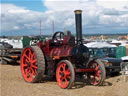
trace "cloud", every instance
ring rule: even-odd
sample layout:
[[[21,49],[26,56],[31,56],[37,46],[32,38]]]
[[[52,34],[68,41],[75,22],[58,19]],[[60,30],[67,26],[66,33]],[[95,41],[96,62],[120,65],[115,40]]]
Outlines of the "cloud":
[[[104,6],[102,7],[111,9],[112,8],[120,10],[125,10],[125,6],[127,6],[128,4],[128,0],[97,0],[97,2],[96,3],[100,6]]]
[[[128,0],[69,0],[71,1],[63,0],[45,0],[44,3],[48,10],[54,18],[55,20],[60,22],[62,23],[61,26],[65,26],[67,27],[72,26],[70,27],[74,28],[74,16],[73,11],[76,9],[82,9],[83,11],[83,29],[85,33],[101,33],[101,30],[104,34],[104,32],[109,33],[116,31],[117,31],[117,28],[120,29],[118,28],[123,29],[118,31],[122,32],[126,31],[128,34],[128,21],[128,11],[126,6],[128,6]],[[110,26],[110,29],[108,29],[108,26]],[[58,18],[62,17],[61,18],[61,19]],[[112,26],[112,30],[111,28]]]
[[[39,27],[40,23],[39,25],[39,22],[42,17],[43,13],[33,11],[29,10],[26,9],[22,7],[18,7],[12,4],[2,4],[0,5],[1,7],[1,34],[5,35],[23,35],[32,34],[36,34],[40,33],[38,32],[40,28]],[[18,34],[17,33],[18,31]]]
[[[7,11],[10,13],[18,13],[16,14],[23,13],[28,13],[30,11],[28,10],[22,10],[24,9],[20,10],[15,9],[17,10],[11,10],[13,9]]]
[[[19,30],[20,29],[19,26],[14,26],[13,29],[15,30]]]
[[[86,8],[87,7],[91,6],[91,8],[93,4],[94,6],[95,2],[94,1],[96,0],[41,0],[43,1],[45,6],[50,10],[70,10],[81,9],[82,10]]]
[[[55,31],[63,31],[65,26],[67,30],[71,30],[74,35],[75,33],[75,20],[73,11],[77,9],[79,9],[83,10],[82,17],[83,21],[83,33],[101,33],[101,34],[105,33],[122,32],[127,32],[128,34],[128,1],[126,0],[116,0],[119,2],[117,2],[114,0],[112,2],[109,0],[69,0],[42,0],[42,1],[47,9],[45,12],[38,12],[27,9],[23,7],[19,7],[15,5],[11,4],[0,4],[1,8],[1,20],[2,24],[1,25],[1,29],[2,35],[38,35],[40,32],[40,20],[42,20],[43,35],[44,34],[52,34],[52,24],[53,20],[55,24]],[[117,5],[120,4],[119,6]]]

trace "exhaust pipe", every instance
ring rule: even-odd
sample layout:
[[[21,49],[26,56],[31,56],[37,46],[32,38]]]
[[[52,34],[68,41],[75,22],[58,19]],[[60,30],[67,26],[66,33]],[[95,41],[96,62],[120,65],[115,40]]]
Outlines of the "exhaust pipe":
[[[75,11],[75,15],[76,29],[76,37],[77,45],[79,45],[83,44],[82,39],[82,10],[75,10],[74,13]]]

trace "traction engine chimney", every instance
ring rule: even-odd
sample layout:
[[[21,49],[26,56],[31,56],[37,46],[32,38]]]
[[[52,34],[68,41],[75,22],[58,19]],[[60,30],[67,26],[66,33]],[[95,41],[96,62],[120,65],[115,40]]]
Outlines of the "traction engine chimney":
[[[76,29],[76,36],[77,44],[79,45],[83,44],[82,39],[82,15],[81,17],[82,13],[82,10],[75,10],[74,13],[75,11],[75,15]]]

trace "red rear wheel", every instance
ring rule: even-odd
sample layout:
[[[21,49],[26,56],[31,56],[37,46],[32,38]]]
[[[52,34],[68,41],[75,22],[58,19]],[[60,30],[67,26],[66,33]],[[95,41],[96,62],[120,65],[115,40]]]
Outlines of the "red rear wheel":
[[[93,61],[88,64],[88,68],[94,68],[95,70],[95,72],[91,72],[87,74],[88,80],[90,84],[95,85],[101,85],[103,82],[105,78],[106,74],[105,69],[103,64],[100,60],[96,59],[98,60]]]
[[[25,81],[30,82],[37,82],[41,80],[42,79],[42,75],[44,74],[45,67],[44,56],[42,52],[39,47],[35,46],[29,46],[25,48],[22,54],[21,59],[21,69],[22,75],[25,80]]]
[[[75,75],[74,68],[71,63],[67,60],[64,60],[60,61],[57,67],[56,74],[56,79],[58,83],[61,88],[71,88],[72,85],[75,79]]]

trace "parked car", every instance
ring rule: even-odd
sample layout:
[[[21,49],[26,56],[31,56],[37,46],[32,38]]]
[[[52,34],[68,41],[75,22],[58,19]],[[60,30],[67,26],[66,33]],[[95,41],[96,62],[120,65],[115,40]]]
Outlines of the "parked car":
[[[100,58],[102,62],[103,62],[106,69],[107,76],[109,74],[114,75],[118,75],[120,73],[121,69],[121,64],[122,60],[117,58],[113,58],[115,57],[114,52],[115,54],[115,49],[113,48],[89,48],[90,53],[91,57],[93,57]]]

